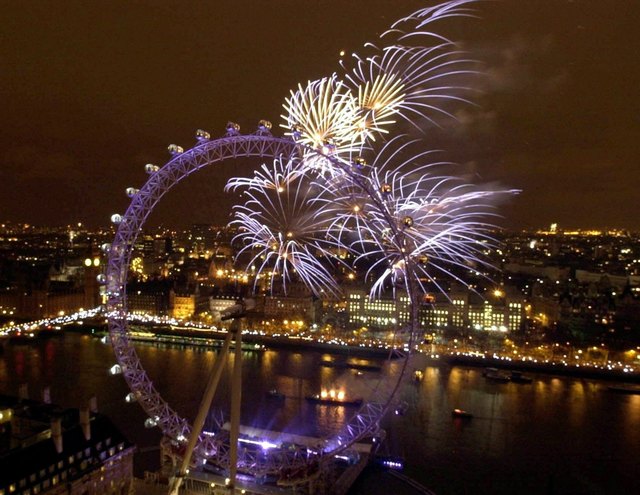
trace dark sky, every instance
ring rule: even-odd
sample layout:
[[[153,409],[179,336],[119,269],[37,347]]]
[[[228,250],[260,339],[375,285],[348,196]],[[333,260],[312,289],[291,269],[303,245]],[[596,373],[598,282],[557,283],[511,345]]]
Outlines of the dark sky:
[[[125,187],[143,184],[145,162],[165,163],[169,142],[191,147],[195,129],[202,128],[222,136],[226,120],[238,121],[247,132],[263,117],[279,124],[282,100],[298,84],[336,71],[339,50],[359,51],[365,41],[374,41],[392,21],[434,1],[368,0],[248,0],[192,2],[136,1],[11,1],[0,1],[0,88],[3,121],[0,131],[0,219],[56,226],[79,221],[92,225],[106,224],[109,215],[126,207]],[[475,99],[479,107],[461,106],[456,109],[459,122],[445,122],[442,129],[427,130],[428,142],[442,147],[479,181],[495,182],[524,190],[520,196],[501,208],[504,226],[518,228],[541,227],[557,220],[561,227],[618,227],[640,230],[640,93],[640,0],[505,0],[477,3],[479,20],[459,20],[443,25],[443,31],[482,61],[483,76],[473,82],[481,91]],[[230,166],[220,170],[220,184],[237,170]]]

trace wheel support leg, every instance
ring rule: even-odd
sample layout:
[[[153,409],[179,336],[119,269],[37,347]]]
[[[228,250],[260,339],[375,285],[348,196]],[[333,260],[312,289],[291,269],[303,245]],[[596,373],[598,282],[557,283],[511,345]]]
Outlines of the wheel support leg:
[[[223,346],[216,359],[195,420],[189,437],[187,446],[179,472],[171,485],[169,495],[177,495],[183,478],[186,476],[197,440],[201,432],[208,413],[220,379],[224,365],[228,357],[231,340],[233,334],[230,330],[226,336]]]
[[[232,380],[231,407],[230,442],[230,482],[229,486],[232,494],[234,490],[237,472],[238,446],[240,420],[241,402],[242,380],[242,335],[241,328],[238,328],[235,337],[235,348],[233,374]]]

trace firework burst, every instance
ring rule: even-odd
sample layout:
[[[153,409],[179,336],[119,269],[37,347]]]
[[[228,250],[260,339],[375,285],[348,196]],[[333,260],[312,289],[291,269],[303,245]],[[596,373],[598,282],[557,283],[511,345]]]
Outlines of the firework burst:
[[[272,166],[263,165],[251,178],[232,178],[226,186],[227,190],[242,189],[247,202],[234,208],[235,219],[230,224],[237,227],[239,232],[234,239],[244,245],[237,256],[250,253],[247,267],[255,266],[258,278],[266,278],[268,286],[272,289],[275,281],[281,278],[285,291],[288,282],[297,277],[316,293],[337,293],[336,284],[322,260],[329,256],[330,243],[323,239],[327,222],[322,212],[315,207],[316,193],[304,174],[300,174],[300,163],[295,159],[275,159]]]
[[[441,163],[433,162],[430,151],[409,152],[419,142],[402,135],[385,139],[380,150],[373,149],[377,137],[390,134],[396,119],[403,119],[418,127],[425,119],[436,124],[436,114],[454,117],[445,107],[447,102],[468,102],[460,94],[471,89],[454,81],[473,72],[470,61],[446,38],[427,30],[436,21],[456,16],[472,16],[468,6],[474,0],[452,0],[440,5],[423,9],[396,22],[381,38],[391,42],[381,48],[366,44],[373,54],[362,58],[354,54],[351,69],[340,61],[345,73],[343,80],[336,74],[300,86],[285,100],[284,126],[300,145],[300,159],[294,161],[275,161],[272,167],[263,166],[251,179],[232,179],[228,188],[245,188],[246,204],[236,208],[234,224],[241,228],[237,238],[245,243],[243,251],[252,251],[251,264],[259,265],[258,273],[268,273],[271,286],[277,276],[288,281],[294,272],[313,290],[335,293],[337,287],[324,262],[337,250],[347,250],[368,267],[367,276],[374,278],[370,296],[377,297],[388,288],[404,287],[409,292],[408,279],[416,279],[423,290],[443,274],[461,281],[458,273],[484,263],[482,253],[493,240],[489,232],[494,228],[484,220],[495,214],[491,202],[496,197],[513,191],[484,191],[454,178],[436,174]],[[371,167],[361,156],[373,155]]]
[[[330,77],[308,82],[306,86],[299,85],[297,91],[292,91],[289,98],[285,99],[284,108],[287,114],[282,116],[285,121],[284,127],[289,130],[288,134],[309,147],[327,154],[332,154],[350,150],[353,146],[357,146],[359,139],[358,121],[359,113],[356,99],[346,85],[335,74]]]
[[[376,297],[386,288],[406,284],[408,270],[426,292],[423,280],[438,286],[436,277],[443,275],[465,283],[457,274],[461,271],[476,271],[478,266],[487,266],[483,253],[488,247],[497,244],[490,233],[497,227],[487,222],[487,218],[495,217],[495,203],[499,198],[513,194],[515,190],[484,190],[453,177],[440,174],[438,170],[453,164],[433,160],[435,152],[429,151],[413,154],[409,151],[418,141],[406,141],[400,136],[388,143],[378,155],[364,184],[371,198],[365,230],[353,247],[364,246],[357,260],[368,260],[369,268],[368,275],[378,274],[370,294]]]

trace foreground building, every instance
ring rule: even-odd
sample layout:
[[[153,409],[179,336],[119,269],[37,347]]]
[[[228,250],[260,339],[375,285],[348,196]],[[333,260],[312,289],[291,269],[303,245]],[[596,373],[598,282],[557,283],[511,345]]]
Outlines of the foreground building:
[[[122,495],[132,493],[133,479],[133,455],[135,448],[119,431],[107,417],[89,409],[64,409],[48,403],[0,395],[0,495],[37,495],[42,494],[67,495]]]

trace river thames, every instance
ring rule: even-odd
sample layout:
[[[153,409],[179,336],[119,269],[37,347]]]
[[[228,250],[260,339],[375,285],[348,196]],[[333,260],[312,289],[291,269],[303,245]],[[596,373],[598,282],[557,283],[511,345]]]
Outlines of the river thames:
[[[405,473],[439,495],[456,494],[640,494],[640,480],[637,471],[640,454],[640,395],[615,394],[607,389],[609,382],[539,374],[531,384],[488,382],[479,370],[432,362],[419,365],[425,376],[419,384],[408,380],[400,388],[400,400],[406,402],[405,415],[388,417],[382,422],[388,436],[382,452],[406,458]],[[138,405],[125,402],[127,388],[122,377],[109,375],[107,370],[115,361],[110,347],[92,336],[68,333],[63,336],[24,345],[10,344],[0,356],[0,393],[17,395],[19,384],[28,383],[31,398],[40,398],[44,387],[50,386],[52,402],[68,407],[81,407],[94,394],[100,407],[142,451],[136,458],[136,474],[157,467],[159,431],[143,427],[145,416]],[[382,365],[382,369],[359,372],[353,369],[323,366],[321,362],[331,359],[342,362],[351,358],[312,351],[275,350],[243,353],[243,424],[314,435],[325,435],[336,429],[352,411],[348,408],[312,405],[302,398],[332,385],[345,389],[351,396],[365,396],[379,376],[392,377],[397,371],[398,363],[368,360],[368,365]],[[154,344],[140,344],[136,347],[143,365],[166,400],[182,415],[193,418],[216,352],[200,348],[159,346]],[[228,410],[230,364],[227,365],[214,406]],[[373,493],[373,479],[363,478],[350,493]],[[451,412],[457,406],[473,413],[472,420],[452,419]],[[283,401],[270,400],[265,392],[274,388],[288,397]]]

